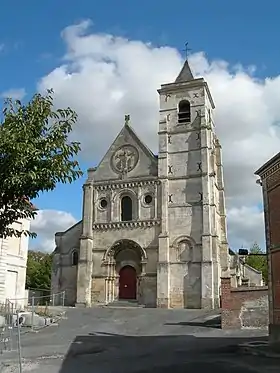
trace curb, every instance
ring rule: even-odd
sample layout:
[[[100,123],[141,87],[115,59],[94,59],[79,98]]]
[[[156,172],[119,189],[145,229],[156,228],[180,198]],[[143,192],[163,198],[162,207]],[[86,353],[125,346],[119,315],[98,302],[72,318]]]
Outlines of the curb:
[[[146,307],[144,306],[136,306],[138,307],[134,306],[116,306],[104,305],[106,306],[101,306],[101,308],[114,309],[142,309]]]

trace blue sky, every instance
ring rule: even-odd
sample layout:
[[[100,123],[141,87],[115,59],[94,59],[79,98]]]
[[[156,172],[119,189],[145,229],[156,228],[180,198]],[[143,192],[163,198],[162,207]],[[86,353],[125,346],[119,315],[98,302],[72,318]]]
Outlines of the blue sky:
[[[89,18],[93,20],[95,31],[117,34],[129,38],[152,42],[159,45],[167,44],[183,50],[185,41],[188,40],[193,51],[204,50],[210,58],[222,58],[231,62],[242,62],[246,65],[255,64],[264,68],[272,74],[276,74],[278,67],[278,61],[275,49],[278,42],[279,28],[278,24],[279,18],[280,4],[275,0],[268,0],[265,7],[262,2],[253,0],[228,2],[202,0],[198,3],[180,0],[169,2],[150,1],[142,0],[140,6],[130,0],[124,1],[120,0],[117,7],[115,1],[94,2],[87,0],[78,2],[65,0],[41,2],[30,0],[26,2],[16,0],[12,2],[6,2],[2,4],[0,30],[1,43],[8,45],[1,56],[1,85],[5,90],[15,85],[25,87],[29,93],[33,93],[36,88],[36,80],[53,68],[63,53],[64,46],[60,37],[60,33],[65,27],[81,20]]]
[[[184,47],[184,43],[188,41],[193,53],[204,51],[208,60],[223,60],[232,65],[241,64],[245,66],[258,66],[255,76],[260,78],[277,76],[279,72],[279,55],[278,51],[279,35],[279,21],[280,5],[278,1],[269,0],[265,3],[253,0],[229,2],[202,0],[195,2],[176,0],[169,2],[143,0],[139,2],[129,0],[116,2],[111,0],[96,2],[87,0],[83,1],[49,0],[45,2],[30,0],[26,2],[16,0],[1,4],[0,41],[0,59],[1,63],[0,78],[0,92],[5,92],[11,89],[25,88],[27,100],[36,92],[38,81],[61,64],[66,51],[64,42],[61,37],[61,33],[64,28],[87,19],[92,19],[91,31],[95,33],[106,33],[144,42],[151,42],[156,46],[168,45],[181,51]],[[84,178],[71,186],[59,185],[55,191],[41,196],[36,203],[40,209],[52,209],[70,212],[78,220],[81,215],[81,188]],[[95,155],[93,160],[81,161],[82,169],[95,165],[100,159]],[[108,145],[114,137],[108,139]]]

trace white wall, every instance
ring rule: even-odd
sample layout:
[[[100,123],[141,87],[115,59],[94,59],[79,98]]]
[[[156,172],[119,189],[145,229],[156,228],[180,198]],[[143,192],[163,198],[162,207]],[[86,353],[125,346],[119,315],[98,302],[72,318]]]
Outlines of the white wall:
[[[11,302],[16,303],[22,307],[24,304],[25,292],[26,272],[29,238],[23,235],[19,238],[15,237],[10,237],[0,240],[0,303],[5,303],[7,298],[11,300]],[[30,219],[24,219],[13,224],[12,227],[18,230],[30,230]]]

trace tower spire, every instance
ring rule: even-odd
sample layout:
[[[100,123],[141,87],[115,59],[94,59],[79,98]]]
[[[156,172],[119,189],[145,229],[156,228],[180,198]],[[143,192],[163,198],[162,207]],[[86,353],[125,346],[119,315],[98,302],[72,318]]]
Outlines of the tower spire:
[[[188,48],[188,42],[186,42],[185,45],[185,49],[183,50],[185,53],[185,61],[183,66],[180,72],[175,81],[175,83],[179,83],[189,81],[194,79],[193,75],[188,62],[188,52],[192,49]]]

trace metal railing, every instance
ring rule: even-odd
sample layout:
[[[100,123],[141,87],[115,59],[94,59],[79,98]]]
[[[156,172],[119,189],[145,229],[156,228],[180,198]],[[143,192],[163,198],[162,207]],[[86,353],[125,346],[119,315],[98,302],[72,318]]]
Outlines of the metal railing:
[[[14,305],[8,299],[4,304],[0,304],[0,328],[1,326],[0,333],[0,353],[2,353],[7,350],[12,350],[13,348],[13,325],[15,320],[14,319]]]
[[[5,303],[0,304],[0,362],[1,360],[1,354],[10,351],[16,351],[17,353],[19,364],[18,371],[21,373],[22,371],[21,336],[27,332],[37,330],[47,326],[56,321],[62,314],[65,301],[65,292],[61,292],[50,296],[34,297],[36,296],[31,297],[31,302],[27,302],[27,306],[24,306],[26,299],[7,299]]]

